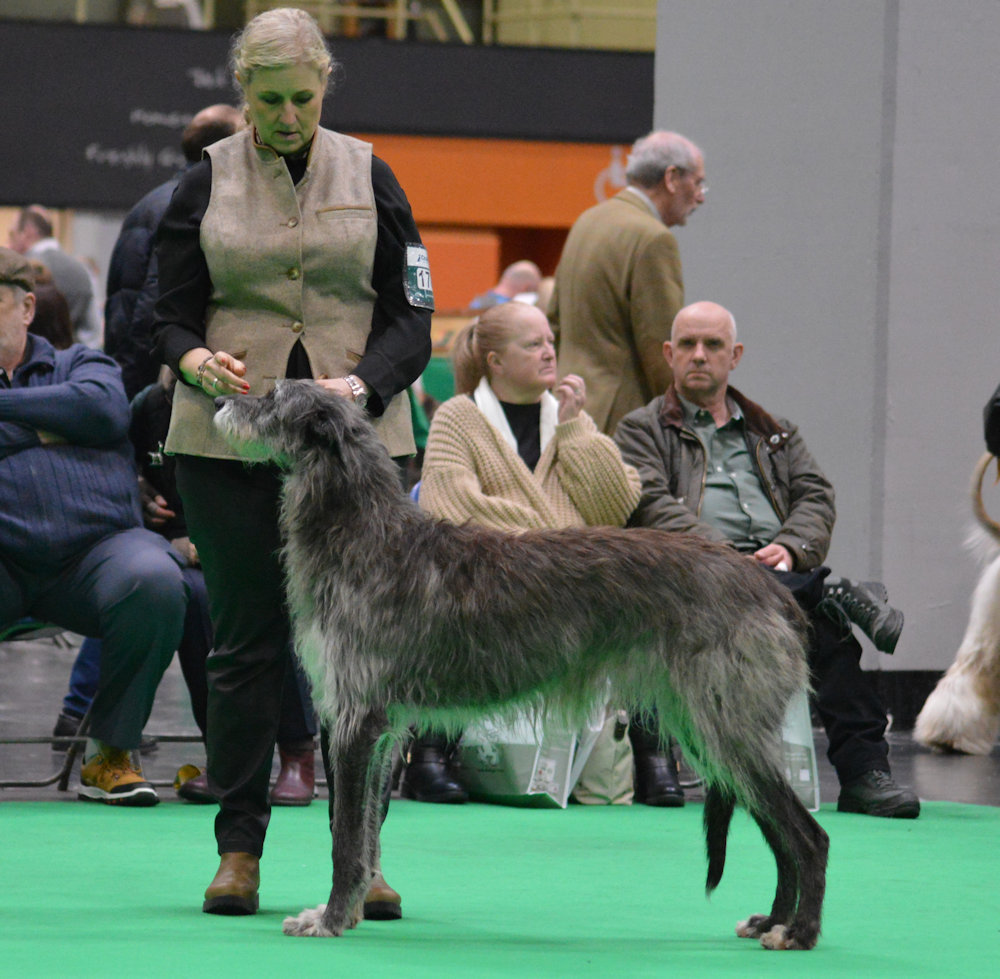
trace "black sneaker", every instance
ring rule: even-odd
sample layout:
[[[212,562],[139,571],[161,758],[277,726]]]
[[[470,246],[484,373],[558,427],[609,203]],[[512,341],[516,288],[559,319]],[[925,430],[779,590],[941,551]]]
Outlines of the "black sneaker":
[[[911,790],[897,785],[889,772],[873,770],[842,786],[837,805],[838,811],[892,818],[917,818],[920,811],[919,799]]]
[[[74,738],[77,734],[81,723],[82,717],[62,711],[59,715],[52,733],[54,740],[51,745],[52,751],[64,753],[69,750],[72,741],[59,739]],[[143,734],[140,741],[139,751],[141,755],[146,755],[158,750],[158,739],[154,737]]]
[[[884,585],[878,581],[854,582],[848,579],[841,579],[824,587],[824,602],[831,602],[844,612],[850,621],[857,625],[879,650],[889,654],[893,653],[902,630],[904,622],[904,613],[888,604],[888,594]]]

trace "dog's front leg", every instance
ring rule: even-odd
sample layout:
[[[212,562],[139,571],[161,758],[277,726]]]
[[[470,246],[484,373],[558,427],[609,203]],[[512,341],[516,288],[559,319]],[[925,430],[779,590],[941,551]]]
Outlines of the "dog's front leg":
[[[331,772],[334,796],[333,819],[331,826],[333,850],[333,884],[328,903],[285,919],[283,930],[287,935],[324,937],[341,936],[346,929],[354,928],[362,919],[364,898],[371,879],[370,846],[366,844],[366,828],[373,815],[365,810],[374,793],[369,791],[374,746],[382,730],[380,720],[371,714],[360,717],[347,710],[338,720],[330,742]]]

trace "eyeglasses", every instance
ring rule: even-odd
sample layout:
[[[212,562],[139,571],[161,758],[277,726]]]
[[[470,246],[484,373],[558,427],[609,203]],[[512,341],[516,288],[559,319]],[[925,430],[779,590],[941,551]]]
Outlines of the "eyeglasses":
[[[696,189],[703,195],[707,195],[709,188],[703,177],[695,180]],[[680,175],[690,175],[694,172],[687,168],[675,165],[674,168]]]

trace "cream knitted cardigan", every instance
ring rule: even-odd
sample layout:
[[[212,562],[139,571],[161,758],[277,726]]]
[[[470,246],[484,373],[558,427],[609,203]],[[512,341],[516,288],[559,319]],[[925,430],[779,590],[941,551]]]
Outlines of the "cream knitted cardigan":
[[[558,424],[533,473],[467,395],[459,395],[442,404],[435,412],[428,437],[419,496],[420,505],[431,514],[458,523],[470,522],[509,531],[580,526],[623,526],[639,501],[641,484],[637,471],[623,462],[615,442],[599,432],[591,418],[583,411],[576,419]]]

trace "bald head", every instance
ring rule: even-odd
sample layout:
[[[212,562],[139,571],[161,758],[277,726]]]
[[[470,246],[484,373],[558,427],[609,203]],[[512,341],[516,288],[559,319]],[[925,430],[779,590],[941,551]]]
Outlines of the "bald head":
[[[732,313],[720,304],[709,301],[699,301],[682,308],[676,315],[673,322],[671,332],[672,341],[679,322],[682,329],[689,324],[698,324],[713,323],[727,330],[729,334],[730,343],[736,344],[737,330],[735,319]]]
[[[733,316],[725,307],[713,302],[698,302],[683,308],[675,317],[671,332],[671,339],[664,344],[664,355],[673,372],[674,384],[681,395],[689,401],[714,412],[718,410],[723,415],[729,374],[737,366],[744,348],[736,340],[736,324]]]
[[[200,161],[204,148],[236,132],[244,123],[241,111],[228,104],[215,104],[200,110],[191,120],[183,132],[181,142],[185,158],[189,162]]]
[[[531,260],[521,260],[512,264],[505,269],[495,291],[509,297],[513,297],[525,293],[537,293],[542,278],[540,268]]]

